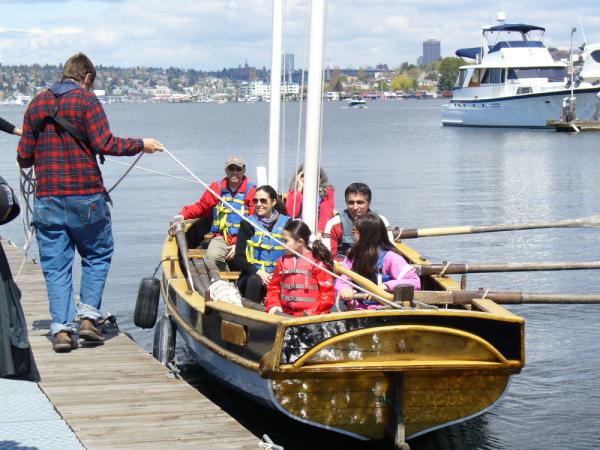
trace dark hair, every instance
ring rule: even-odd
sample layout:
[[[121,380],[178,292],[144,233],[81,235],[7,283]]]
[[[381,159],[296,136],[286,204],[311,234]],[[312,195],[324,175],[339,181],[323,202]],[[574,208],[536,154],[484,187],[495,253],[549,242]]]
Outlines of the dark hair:
[[[360,236],[358,241],[353,245],[348,254],[348,258],[352,260],[352,270],[357,273],[367,278],[371,278],[377,273],[377,263],[380,250],[398,252],[394,245],[390,241],[388,236],[387,229],[382,219],[377,214],[369,213],[355,219],[354,226],[358,231]]]
[[[331,185],[329,182],[328,177],[326,173],[323,168],[319,168],[319,179],[318,183],[319,187],[319,194],[323,200],[324,199],[327,198],[327,191]],[[296,178],[299,173],[304,170],[304,164],[301,164],[298,168],[295,175],[291,179],[289,187],[289,191],[294,191],[296,183]]]
[[[65,63],[64,68],[63,66],[62,80],[68,79],[72,79],[77,82],[83,82],[88,73],[92,75],[92,82],[95,80],[96,74],[95,68],[91,60],[84,54],[80,52],[70,57]]]
[[[263,191],[268,194],[268,197],[272,200],[276,200],[276,203],[274,207],[275,210],[282,214],[286,214],[285,206],[281,199],[278,195],[276,191],[272,186],[268,185],[262,185],[256,189],[256,192]]]
[[[358,182],[357,183],[353,183],[349,185],[346,189],[344,195],[344,197],[346,200],[349,194],[363,194],[366,198],[369,203],[371,202],[372,192],[368,185]]]
[[[293,238],[296,239],[302,238],[316,259],[324,263],[329,270],[332,270],[333,266],[333,258],[328,248],[323,243],[321,240],[315,240],[311,247],[309,244],[311,234],[311,230],[306,223],[299,219],[291,220],[284,226],[284,230],[288,231]]]

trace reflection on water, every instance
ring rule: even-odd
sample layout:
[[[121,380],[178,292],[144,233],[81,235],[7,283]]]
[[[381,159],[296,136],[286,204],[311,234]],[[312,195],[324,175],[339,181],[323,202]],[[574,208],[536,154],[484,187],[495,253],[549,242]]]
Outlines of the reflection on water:
[[[382,448],[382,443],[368,443],[301,423],[254,402],[230,387],[221,383],[205,371],[200,365],[192,364],[180,365],[182,377],[258,437],[266,434],[277,444],[283,446],[287,450],[331,450],[332,447],[350,450]],[[490,444],[490,438],[487,433],[487,421],[485,416],[479,416],[469,421],[418,437],[410,441],[411,450],[463,450],[500,448]]]

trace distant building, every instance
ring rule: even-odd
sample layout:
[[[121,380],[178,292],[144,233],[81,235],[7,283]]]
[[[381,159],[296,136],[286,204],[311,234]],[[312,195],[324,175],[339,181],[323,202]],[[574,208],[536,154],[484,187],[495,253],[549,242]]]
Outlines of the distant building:
[[[269,98],[271,93],[271,85],[260,80],[255,80],[250,82],[241,82],[239,89],[241,97],[252,97]],[[299,95],[299,85],[296,83],[290,83],[284,82],[281,86],[281,93],[287,95]]]
[[[423,54],[422,65],[427,65],[433,62],[441,60],[441,42],[437,40],[433,39],[429,39],[423,42]]]
[[[295,69],[294,62],[294,54],[291,54],[287,53],[282,55],[282,72],[284,75],[286,80],[291,78],[291,74],[293,73]]]

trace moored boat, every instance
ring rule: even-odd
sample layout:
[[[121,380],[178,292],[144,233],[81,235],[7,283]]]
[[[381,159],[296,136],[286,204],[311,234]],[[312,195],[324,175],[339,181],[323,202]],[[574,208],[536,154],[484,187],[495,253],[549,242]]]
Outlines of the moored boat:
[[[350,99],[348,102],[348,108],[363,109],[367,108],[367,104],[366,100],[362,99]]]
[[[554,60],[542,41],[545,28],[533,25],[504,23],[504,17],[500,16],[498,25],[483,28],[481,46],[456,50],[456,56],[475,60],[475,64],[460,67],[452,100],[442,107],[442,126],[515,127],[546,127],[548,120],[561,118],[564,98],[571,95],[567,65]],[[581,79],[573,87],[573,94],[576,99],[578,119],[587,120],[593,118],[600,86]]]
[[[394,439],[400,426],[403,437],[410,438],[478,415],[498,401],[507,388],[510,376],[520,371],[524,364],[524,320],[488,299],[474,299],[466,305],[428,304],[437,302],[434,296],[428,299],[428,291],[418,293],[416,301],[396,295],[396,308],[349,311],[306,317],[267,314],[261,305],[243,299],[243,307],[210,299],[209,285],[219,279],[235,279],[236,273],[218,272],[197,247],[209,224],[201,220],[179,226],[179,233],[170,233],[163,246],[161,288],[167,311],[190,351],[210,373],[256,400],[297,420],[359,438],[373,440]],[[460,287],[452,278],[434,275],[421,277],[424,289],[433,291],[451,291]],[[430,262],[401,242],[397,247],[408,261],[424,265]],[[358,276],[354,280],[373,288]]]

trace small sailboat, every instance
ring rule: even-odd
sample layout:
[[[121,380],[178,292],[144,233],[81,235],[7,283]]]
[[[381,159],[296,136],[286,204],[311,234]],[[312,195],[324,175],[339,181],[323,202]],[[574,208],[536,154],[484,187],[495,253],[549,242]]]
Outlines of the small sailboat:
[[[394,294],[383,291],[371,282],[338,265],[335,271],[345,274],[384,303],[381,309],[346,311],[307,317],[267,314],[261,305],[244,299],[237,305],[218,300],[211,288],[216,282],[237,279],[236,272],[220,272],[198,246],[211,225],[207,219],[172,223],[162,249],[162,279],[147,286],[147,291],[161,292],[167,314],[158,325],[159,336],[167,336],[171,349],[174,328],[196,360],[209,372],[253,399],[298,421],[365,440],[386,440],[397,448],[406,448],[406,439],[476,416],[497,402],[505,391],[511,377],[524,367],[524,320],[480,293],[464,294],[457,282],[442,273],[421,276],[422,293],[401,286]],[[311,43],[308,108],[312,115],[307,120],[305,171],[305,195],[304,220],[314,227],[316,219],[317,180],[319,153],[322,50]],[[148,328],[156,322],[155,296],[140,293],[136,310],[136,324]],[[311,42],[323,41],[324,0],[312,0]],[[432,263],[408,245],[398,242],[397,248],[409,263],[426,266]],[[158,352],[167,363],[173,352]]]

